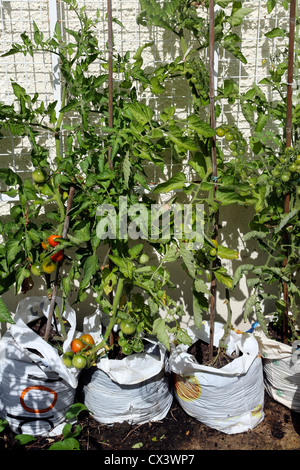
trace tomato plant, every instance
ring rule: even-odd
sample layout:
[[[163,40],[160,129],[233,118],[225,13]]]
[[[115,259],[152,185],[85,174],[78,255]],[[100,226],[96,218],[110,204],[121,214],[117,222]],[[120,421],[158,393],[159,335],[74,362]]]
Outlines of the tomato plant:
[[[299,237],[299,204],[298,183],[299,177],[298,164],[299,144],[298,140],[299,118],[299,106],[296,102],[291,104],[292,117],[291,134],[288,139],[286,125],[288,109],[286,96],[286,86],[284,76],[288,67],[287,54],[283,54],[275,59],[269,71],[269,76],[246,92],[242,99],[242,108],[246,119],[253,130],[253,136],[249,139],[254,158],[245,166],[246,178],[251,177],[252,184],[249,188],[254,199],[255,214],[249,224],[250,231],[244,238],[256,241],[258,252],[266,254],[266,263],[257,265],[241,265],[236,275],[235,285],[243,274],[248,273],[248,284],[251,290],[251,294],[245,305],[245,319],[254,312],[265,333],[268,334],[264,313],[264,302],[268,301],[274,303],[273,311],[281,328],[282,341],[287,342],[296,339],[295,322],[299,313],[300,290],[297,284],[297,277],[299,273],[300,250]],[[278,106],[268,100],[260,85],[267,84],[272,90],[283,97],[282,102]],[[269,285],[276,285],[278,293],[269,293]],[[273,120],[273,127],[269,130],[266,125]]]
[[[89,292],[93,292],[103,312],[109,316],[114,311],[110,329],[117,320],[117,301],[113,300],[114,288],[119,285],[129,294],[137,287],[143,297],[133,317],[140,334],[153,333],[153,324],[157,317],[157,304],[165,306],[167,296],[156,297],[156,287],[161,291],[172,284],[161,266],[157,272],[155,267],[146,266],[149,260],[145,254],[138,260],[141,248],[129,247],[128,240],[109,240],[100,234],[98,208],[106,204],[118,207],[120,196],[127,197],[129,208],[141,200],[137,187],[149,189],[143,163],[150,162],[161,168],[164,162],[166,148],[179,148],[178,143],[168,136],[165,142],[157,138],[167,132],[168,120],[164,117],[173,113],[168,107],[157,120],[150,106],[139,100],[137,90],[140,85],[150,88],[151,83],[143,67],[143,51],[148,45],[139,48],[132,58],[129,53],[113,55],[112,79],[118,81],[123,74],[122,86],[114,88],[112,112],[110,108],[110,91],[108,75],[110,56],[98,42],[97,26],[99,18],[90,19],[74,0],[64,2],[79,21],[72,32],[72,42],[61,40],[65,33],[62,24],[57,24],[52,36],[46,39],[36,24],[34,38],[24,35],[4,56],[19,54],[34,55],[42,51],[58,56],[63,86],[61,108],[57,114],[55,101],[46,103],[39,97],[32,98],[27,90],[16,82],[12,84],[14,102],[10,106],[0,104],[0,127],[22,138],[27,137],[31,146],[31,163],[34,170],[31,178],[21,179],[18,174],[9,169],[1,169],[0,178],[8,186],[7,195],[16,193],[18,201],[12,204],[9,222],[1,225],[1,294],[14,287],[17,293],[27,291],[34,283],[28,283],[33,260],[39,260],[42,266],[41,282],[45,283],[45,288],[50,291],[54,283],[65,302],[72,293],[76,293],[78,303],[85,300]],[[48,147],[42,145],[40,136],[47,129],[49,140],[56,152],[54,159],[50,159]],[[109,264],[103,263],[98,254],[98,248],[104,248],[110,255]],[[96,60],[103,65],[96,75],[93,69]],[[56,275],[61,263],[64,276]],[[149,296],[151,307],[149,312],[145,302]],[[184,130],[177,141],[185,141]],[[70,125],[70,115],[74,117],[74,124]],[[25,110],[21,117],[19,108]],[[95,123],[95,114],[100,118]],[[66,331],[61,334],[66,339]]]

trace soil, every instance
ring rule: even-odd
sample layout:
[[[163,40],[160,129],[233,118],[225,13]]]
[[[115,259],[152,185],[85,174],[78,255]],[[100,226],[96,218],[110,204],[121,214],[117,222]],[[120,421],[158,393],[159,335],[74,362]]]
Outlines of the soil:
[[[265,416],[264,420],[252,430],[244,433],[230,435],[219,432],[203,424],[185,413],[175,399],[166,417],[162,421],[137,425],[131,425],[127,423],[118,423],[111,425],[104,425],[99,423],[85,411],[81,412],[78,421],[82,428],[81,434],[77,437],[82,451],[95,450],[121,455],[123,451],[135,452],[139,450],[159,454],[165,451],[181,454],[182,451],[191,453],[195,451],[204,450],[216,451],[225,450],[249,450],[253,451],[268,450],[300,450],[300,414],[292,411],[266,395],[264,408]],[[51,437],[41,437],[26,445],[21,445],[16,441],[14,433],[6,429],[0,435],[0,450],[28,451],[33,450],[48,450],[53,443],[62,440],[63,436]]]

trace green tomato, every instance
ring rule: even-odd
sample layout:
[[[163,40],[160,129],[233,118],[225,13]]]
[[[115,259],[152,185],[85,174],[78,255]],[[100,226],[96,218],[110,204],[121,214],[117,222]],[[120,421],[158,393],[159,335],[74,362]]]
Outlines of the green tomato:
[[[140,340],[138,340],[133,343],[133,350],[138,353],[142,352],[144,349],[144,345],[142,341]]]
[[[84,356],[80,355],[75,355],[72,360],[72,364],[75,368],[79,369],[83,369],[86,365],[86,358]]]
[[[289,146],[290,147],[286,147],[285,150],[285,154],[287,155],[292,153],[293,151],[293,147]]]
[[[293,173],[299,172],[298,171],[298,167],[296,163],[294,163],[289,166],[289,171]]]
[[[226,132],[225,137],[225,138],[227,141],[231,141],[234,140],[234,135],[230,132]]]
[[[32,264],[30,270],[31,268],[31,273],[35,276],[39,276],[41,275],[43,271],[41,263],[37,262]]]
[[[124,334],[129,335],[131,335],[135,333],[136,329],[136,325],[130,320],[122,320],[121,323],[121,330]]]
[[[130,355],[132,353],[133,349],[131,345],[129,344],[127,344],[122,347],[122,352],[126,355]]]
[[[37,183],[41,183],[45,182],[46,178],[45,174],[44,173],[41,169],[35,169],[32,174],[33,181]]]
[[[215,257],[217,254],[217,250],[215,248],[211,248],[209,252],[210,256]]]
[[[125,346],[126,343],[127,345],[127,340],[123,337],[119,337],[118,342],[118,344],[121,348]]]
[[[226,131],[222,128],[218,128],[216,131],[218,136],[221,137],[223,137],[224,136]]]
[[[235,142],[231,142],[229,146],[230,149],[232,150],[236,150],[237,148],[237,144]]]
[[[149,260],[149,256],[146,254],[142,254],[139,259],[139,263],[142,264],[147,264]]]
[[[232,156],[234,157],[238,157],[239,153],[237,150],[233,150],[232,152]]]
[[[218,247],[218,243],[216,239],[211,239],[211,241],[215,248],[216,250]]]
[[[73,352],[69,351],[65,353],[64,353],[62,357],[62,361],[65,366],[68,367],[72,367],[72,361],[74,356]]]
[[[283,182],[288,182],[290,180],[290,176],[291,176],[290,172],[286,172],[282,174],[281,179]]]
[[[275,169],[272,171],[272,174],[275,178],[279,176],[280,174],[279,170]]]
[[[300,163],[300,155],[297,155],[296,158],[296,164],[299,165]]]

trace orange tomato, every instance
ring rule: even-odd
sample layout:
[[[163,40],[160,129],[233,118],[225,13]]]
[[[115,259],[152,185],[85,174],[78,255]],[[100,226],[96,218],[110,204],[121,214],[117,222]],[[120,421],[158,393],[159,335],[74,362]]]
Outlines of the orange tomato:
[[[53,247],[57,246],[59,243],[60,242],[55,240],[58,238],[62,238],[61,237],[60,235],[50,235],[47,240],[48,240],[49,244]]]
[[[41,243],[41,245],[44,250],[47,250],[49,246],[49,244],[44,241]]]
[[[80,350],[84,348],[84,345],[80,338],[76,338],[72,340],[71,345],[71,349],[75,354],[80,351]]]
[[[55,262],[55,263],[60,262],[63,258],[64,253],[63,250],[61,250],[55,253],[51,256],[51,260]]]
[[[89,334],[85,334],[81,335],[80,339],[84,344],[85,345],[92,346],[94,345],[94,341],[93,337]]]

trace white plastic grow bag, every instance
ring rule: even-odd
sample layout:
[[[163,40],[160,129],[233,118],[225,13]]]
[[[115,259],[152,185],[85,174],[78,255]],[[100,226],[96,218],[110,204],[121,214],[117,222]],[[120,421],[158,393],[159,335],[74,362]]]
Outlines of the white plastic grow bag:
[[[175,390],[175,396],[187,414],[191,415],[204,424],[219,431],[229,434],[241,433],[254,428],[264,419],[264,392],[262,362],[259,356],[258,343],[252,335],[240,333],[230,330],[227,340],[227,353],[230,355],[243,353],[220,369],[197,363],[195,357],[187,352],[188,346],[180,345],[173,349],[170,356],[170,368],[173,373]],[[209,343],[209,322],[204,322],[201,330],[193,327],[188,331],[194,342],[201,339]],[[213,344],[217,347],[224,333],[223,324],[215,323]]]
[[[173,400],[173,393],[169,378],[166,351],[163,345],[149,340],[144,352],[130,355],[121,360],[111,359],[104,357],[97,364],[97,369],[92,372],[89,382],[83,386],[84,402],[95,419],[100,423],[109,424],[120,422],[127,422],[131,424],[141,424],[161,420],[167,415]],[[92,329],[87,329],[87,324],[84,324],[84,331],[92,334]]]
[[[266,390],[272,398],[292,410],[300,413],[300,362],[299,349],[267,337],[258,325],[254,330],[254,335],[259,345],[260,352],[263,359],[264,382]]]
[[[0,416],[8,421],[10,428],[18,434],[30,434],[36,436],[47,435],[51,432],[55,434],[55,428],[64,421],[66,412],[73,403],[77,384],[77,372],[74,368],[68,369],[63,363],[57,350],[49,344],[29,327],[28,323],[44,315],[47,317],[50,309],[50,300],[46,297],[28,297],[19,302],[14,319],[16,323],[12,324],[0,341]],[[70,325],[67,339],[63,345],[64,352],[68,347],[75,333],[76,313],[67,305],[63,317]],[[57,298],[57,304],[61,311],[61,299]]]

